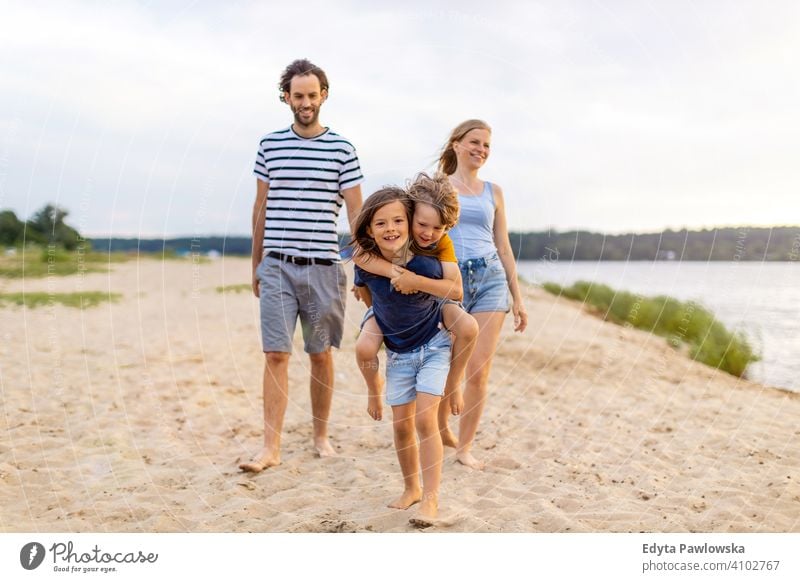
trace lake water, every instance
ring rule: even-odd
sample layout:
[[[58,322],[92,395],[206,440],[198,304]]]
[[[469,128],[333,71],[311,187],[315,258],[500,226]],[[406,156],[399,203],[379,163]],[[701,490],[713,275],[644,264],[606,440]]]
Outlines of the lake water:
[[[728,329],[742,330],[762,356],[762,360],[750,365],[747,377],[769,385],[800,391],[800,263],[778,262],[656,262],[520,261],[518,265],[519,275],[527,281],[537,284],[551,281],[565,286],[581,280],[603,283],[617,290],[624,290],[648,296],[667,295],[683,300],[694,300],[711,310]]]

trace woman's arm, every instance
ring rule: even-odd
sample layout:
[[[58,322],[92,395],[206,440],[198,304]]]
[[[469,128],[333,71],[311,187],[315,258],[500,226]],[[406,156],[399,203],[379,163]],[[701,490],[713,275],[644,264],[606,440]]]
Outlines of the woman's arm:
[[[492,184],[496,211],[493,228],[494,240],[500,260],[504,268],[513,301],[512,309],[514,316],[515,331],[523,332],[527,326],[527,315],[517,277],[516,264],[511,246],[509,241],[503,194],[502,190],[497,184]]]

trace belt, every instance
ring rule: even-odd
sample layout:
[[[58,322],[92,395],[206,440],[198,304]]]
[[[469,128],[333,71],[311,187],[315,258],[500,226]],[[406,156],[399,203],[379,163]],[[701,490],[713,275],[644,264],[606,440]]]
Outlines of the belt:
[[[279,259],[279,260],[297,265],[305,266],[310,265],[320,265],[329,266],[335,264],[335,261],[330,259],[314,258],[310,258],[297,256],[287,255],[273,251],[267,253],[268,257]]]

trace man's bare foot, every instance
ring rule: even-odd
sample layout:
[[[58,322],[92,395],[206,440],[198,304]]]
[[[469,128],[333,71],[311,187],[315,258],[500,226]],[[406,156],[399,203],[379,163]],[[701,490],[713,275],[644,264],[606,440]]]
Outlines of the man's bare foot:
[[[408,490],[407,488],[400,497],[388,504],[388,507],[405,510],[421,500],[422,496],[422,491],[419,489],[414,489]]]
[[[258,473],[270,467],[276,466],[281,463],[280,456],[265,448],[260,453],[253,461],[239,464],[239,469],[246,472]]]
[[[458,442],[455,436],[452,432],[449,427],[445,427],[440,429],[440,433],[442,441],[443,446],[447,447],[456,448]]]
[[[316,454],[322,458],[329,457],[333,457],[337,456],[337,453],[330,443],[327,437],[319,439],[315,439],[315,443],[314,445]]]
[[[485,469],[485,463],[476,459],[471,453],[470,451],[458,451],[456,455],[456,460],[462,464],[473,469],[481,471]]]

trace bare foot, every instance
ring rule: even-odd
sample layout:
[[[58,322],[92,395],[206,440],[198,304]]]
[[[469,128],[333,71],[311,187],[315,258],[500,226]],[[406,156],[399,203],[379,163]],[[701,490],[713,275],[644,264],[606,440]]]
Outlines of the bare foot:
[[[322,458],[329,457],[333,457],[337,456],[337,453],[330,443],[327,437],[319,439],[315,439],[315,451],[318,456]]]
[[[444,428],[440,429],[440,433],[443,446],[455,448],[457,447],[457,440],[455,436],[452,432],[448,426]]]
[[[481,471],[485,469],[485,463],[476,459],[471,453],[470,451],[459,451],[456,455],[456,460],[462,464],[473,469]]]
[[[436,525],[438,514],[438,494],[426,494],[421,501],[419,510],[417,515],[408,521],[417,528],[428,528]]]
[[[246,472],[258,473],[270,467],[279,465],[281,462],[279,454],[275,454],[265,448],[260,453],[254,460],[239,465],[239,469]]]
[[[412,489],[410,490],[404,490],[403,494],[397,499],[388,504],[388,507],[405,510],[421,500],[422,496],[422,493],[420,489]]]

